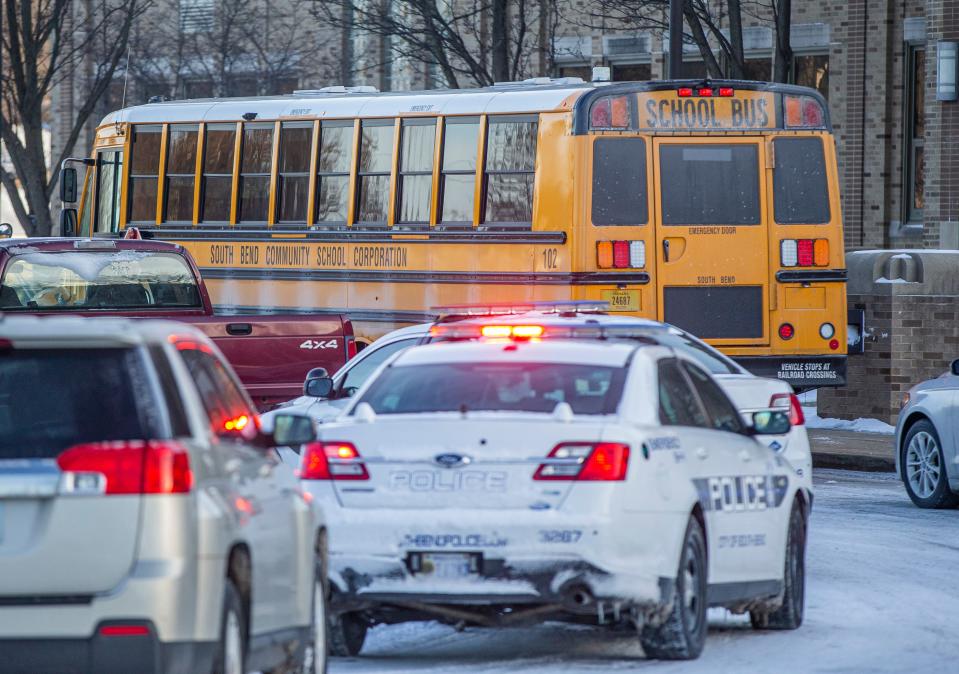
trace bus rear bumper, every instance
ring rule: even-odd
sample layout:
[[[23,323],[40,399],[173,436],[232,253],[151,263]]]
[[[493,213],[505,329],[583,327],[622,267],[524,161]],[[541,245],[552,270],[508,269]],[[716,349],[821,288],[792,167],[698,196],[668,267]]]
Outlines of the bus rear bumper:
[[[755,375],[782,380],[799,389],[842,386],[846,384],[847,355],[835,356],[798,356],[732,357],[735,361]]]

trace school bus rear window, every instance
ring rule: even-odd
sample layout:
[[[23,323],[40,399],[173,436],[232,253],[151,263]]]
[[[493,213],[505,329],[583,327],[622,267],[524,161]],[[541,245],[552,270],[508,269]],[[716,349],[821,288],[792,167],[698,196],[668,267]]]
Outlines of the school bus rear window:
[[[662,222],[666,225],[755,225],[760,223],[758,148],[754,144],[734,145],[708,144],[662,144],[660,148],[662,211]]]
[[[773,172],[775,221],[780,224],[821,224],[830,222],[829,194],[822,140],[813,138],[778,138],[774,140],[775,167]]]
[[[647,172],[646,140],[633,138],[599,138],[593,143],[592,220],[594,225],[643,225],[648,221]]]

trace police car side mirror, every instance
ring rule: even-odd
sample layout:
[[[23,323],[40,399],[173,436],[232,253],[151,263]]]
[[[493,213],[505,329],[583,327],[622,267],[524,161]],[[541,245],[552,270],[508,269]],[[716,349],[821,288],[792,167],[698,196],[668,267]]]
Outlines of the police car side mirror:
[[[295,446],[313,442],[316,438],[316,430],[312,419],[306,415],[286,414],[277,414],[274,418],[274,428],[272,436],[272,445],[277,446]]]
[[[791,427],[787,412],[775,411],[761,411],[753,414],[751,430],[753,435],[782,435],[788,433]]]
[[[333,380],[330,378],[326,369],[321,367],[317,367],[310,370],[305,378],[303,391],[306,396],[322,398],[329,397],[333,389]]]

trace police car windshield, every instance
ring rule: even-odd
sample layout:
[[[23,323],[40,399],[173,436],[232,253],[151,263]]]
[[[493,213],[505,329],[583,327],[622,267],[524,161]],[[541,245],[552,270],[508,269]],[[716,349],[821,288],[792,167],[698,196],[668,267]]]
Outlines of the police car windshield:
[[[579,364],[535,363],[477,363],[420,364],[414,367],[394,366],[381,373],[357,402],[367,402],[377,414],[406,414],[467,411],[498,411],[552,413],[559,402],[568,403],[575,414],[587,415],[610,414],[614,412],[621,397],[625,373],[624,368]]]

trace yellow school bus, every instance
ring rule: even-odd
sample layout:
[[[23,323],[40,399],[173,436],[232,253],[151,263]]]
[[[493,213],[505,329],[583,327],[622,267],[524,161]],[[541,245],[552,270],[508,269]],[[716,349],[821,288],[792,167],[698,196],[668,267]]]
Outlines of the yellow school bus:
[[[331,312],[349,315],[362,342],[400,326],[428,320],[437,305],[560,300],[607,300],[612,311],[670,322],[709,341],[757,373],[783,378],[801,387],[844,384],[846,347],[846,278],[835,144],[825,102],[815,90],[787,85],[738,81],[678,81],[599,83],[543,78],[479,89],[381,93],[366,87],[334,87],[277,97],[161,102],[111,113],[98,129],[92,165],[86,172],[79,217],[81,231],[107,235],[135,225],[145,235],[180,242],[195,255],[219,310]]]

